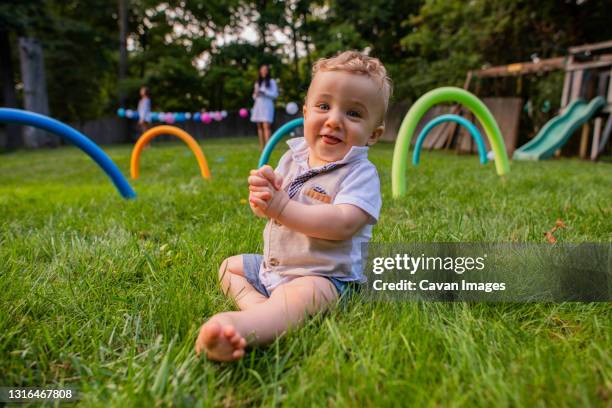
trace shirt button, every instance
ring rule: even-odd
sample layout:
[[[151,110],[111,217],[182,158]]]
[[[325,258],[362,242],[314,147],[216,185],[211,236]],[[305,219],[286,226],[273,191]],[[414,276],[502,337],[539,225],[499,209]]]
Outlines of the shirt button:
[[[278,259],[274,258],[271,258],[269,261],[269,265],[273,267],[275,267],[279,265],[279,263]]]

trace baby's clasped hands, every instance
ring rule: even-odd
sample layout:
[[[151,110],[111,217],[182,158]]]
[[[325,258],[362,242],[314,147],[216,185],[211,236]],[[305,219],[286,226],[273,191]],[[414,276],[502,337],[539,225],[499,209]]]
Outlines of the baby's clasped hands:
[[[286,192],[282,190],[282,176],[274,171],[271,166],[266,165],[256,170],[251,170],[248,180],[249,186],[249,203],[253,212],[260,217],[277,218],[290,200]]]

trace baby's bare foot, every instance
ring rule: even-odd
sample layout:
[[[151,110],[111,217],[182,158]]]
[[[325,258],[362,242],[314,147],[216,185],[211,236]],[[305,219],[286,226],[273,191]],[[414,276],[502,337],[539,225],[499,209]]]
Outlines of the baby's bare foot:
[[[244,350],[246,346],[246,341],[235,329],[231,322],[213,318],[207,322],[201,327],[199,335],[195,345],[196,353],[199,354],[204,351],[209,359],[223,362],[238,360],[244,356]]]

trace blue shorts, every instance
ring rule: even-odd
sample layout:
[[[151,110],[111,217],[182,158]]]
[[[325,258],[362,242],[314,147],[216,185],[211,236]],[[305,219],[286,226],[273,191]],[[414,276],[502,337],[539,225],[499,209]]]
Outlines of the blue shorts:
[[[260,267],[263,260],[263,256],[258,254],[242,254],[243,266],[243,272],[246,279],[255,289],[266,297],[270,297],[270,293],[260,280],[259,273]],[[348,282],[339,280],[333,277],[324,277],[330,280],[338,292],[339,297],[341,297],[351,288],[357,283],[353,282]]]

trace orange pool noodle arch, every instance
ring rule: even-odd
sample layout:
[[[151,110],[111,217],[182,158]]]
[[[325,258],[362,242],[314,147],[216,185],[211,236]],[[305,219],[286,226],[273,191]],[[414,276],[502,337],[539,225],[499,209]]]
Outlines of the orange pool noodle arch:
[[[154,137],[164,134],[176,136],[186,143],[196,157],[203,178],[208,179],[211,177],[208,165],[204,155],[200,147],[193,137],[181,129],[173,126],[161,125],[152,128],[143,133],[138,140],[135,145],[131,155],[131,160],[130,167],[132,180],[138,179],[139,175],[139,162],[141,153],[144,148]]]

